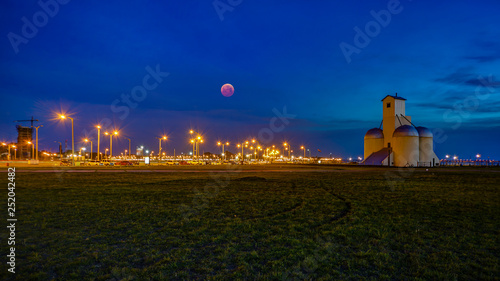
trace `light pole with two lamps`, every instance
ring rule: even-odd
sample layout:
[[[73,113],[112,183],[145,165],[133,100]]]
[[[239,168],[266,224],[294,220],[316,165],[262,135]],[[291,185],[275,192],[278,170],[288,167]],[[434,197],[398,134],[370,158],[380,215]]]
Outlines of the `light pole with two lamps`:
[[[116,136],[118,135],[118,131],[115,131],[112,133],[105,132],[105,135],[109,135],[110,137],[110,148],[109,150],[110,152],[109,157],[110,162],[112,158],[112,139],[113,135],[117,135]]]

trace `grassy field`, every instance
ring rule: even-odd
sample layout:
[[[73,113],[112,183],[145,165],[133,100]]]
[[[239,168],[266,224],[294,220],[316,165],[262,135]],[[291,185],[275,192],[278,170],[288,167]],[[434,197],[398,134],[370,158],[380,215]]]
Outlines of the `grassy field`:
[[[500,280],[500,169],[437,169],[408,171],[333,167],[331,172],[265,172],[226,173],[222,172],[172,173],[16,173],[16,211],[18,220],[16,231],[16,274],[7,273],[7,231],[1,231],[1,280],[137,280],[194,279],[225,280],[229,279],[314,280],[350,279],[385,280]],[[2,185],[6,186],[7,173],[0,173]],[[7,190],[2,197],[7,203]],[[5,215],[6,204],[1,204]]]

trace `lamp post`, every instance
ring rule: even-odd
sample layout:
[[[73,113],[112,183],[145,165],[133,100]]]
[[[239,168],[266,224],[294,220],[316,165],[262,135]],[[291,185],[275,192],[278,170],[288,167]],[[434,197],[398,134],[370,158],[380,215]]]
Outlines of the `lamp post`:
[[[225,154],[225,145],[229,145],[229,142],[221,143],[220,141],[216,144],[219,146],[223,145],[222,146],[221,160],[225,160],[226,159]]]
[[[75,161],[74,140],[74,119],[68,116],[62,115],[60,115],[60,118],[63,119],[69,118],[71,120],[72,128],[72,166],[75,166]]]
[[[34,149],[34,145],[31,141],[27,141],[27,144],[32,146],[32,149],[31,160],[33,160]]]
[[[107,157],[107,152],[110,150],[107,148],[106,147],[104,156]],[[109,158],[108,159],[109,161]]]
[[[126,139],[130,142],[129,143],[128,155],[129,153],[128,158],[130,158],[131,144],[131,139],[129,138],[124,138]]]
[[[285,142],[283,143],[284,149],[283,154],[285,154],[285,150],[288,150],[288,159],[290,159],[290,153],[291,147],[289,143]]]
[[[10,149],[11,147],[15,148],[16,153],[17,151],[17,149],[15,145],[9,145],[9,161],[10,161],[12,157],[11,154]]]
[[[37,127],[33,127],[36,129],[36,160],[38,160],[38,150],[39,152],[38,143],[38,129],[41,127],[43,127],[43,125],[41,125]]]
[[[302,146],[299,148],[303,150],[304,157],[303,155],[304,158],[303,159],[305,163],[306,155],[306,150],[304,146]]]
[[[244,154],[244,147],[248,147],[249,142],[247,141],[243,142],[242,143],[237,145],[238,148],[242,147],[241,148],[241,153],[242,163],[243,165],[245,157]]]
[[[9,143],[8,150],[8,155],[7,160],[10,160],[10,145]],[[2,146],[6,146],[7,144],[6,143],[2,143]]]
[[[112,133],[105,132],[105,135],[109,135],[110,137],[110,147],[109,152],[110,150],[109,158],[111,161],[112,155],[112,139],[113,135],[116,135],[117,137],[118,133],[119,132],[115,131]]]
[[[98,125],[96,127],[98,131],[97,138],[97,153],[96,158],[97,156],[97,161],[100,161],[100,131],[101,127],[102,126]]]
[[[201,135],[198,133],[192,130],[191,130],[188,132],[192,135],[195,134],[198,136],[190,140],[193,145],[193,160],[195,154],[196,156],[197,161],[199,157],[199,144],[204,142]],[[195,152],[196,150],[196,154]]]
[[[163,140],[167,140],[167,137],[165,136],[161,137],[156,137],[159,141],[159,145],[158,158],[158,162],[160,161],[161,157],[161,149],[162,151],[161,142]]]
[[[91,144],[91,150],[90,159],[92,159],[93,149],[93,142],[92,141],[88,139],[84,139],[85,142],[90,142]]]
[[[11,156],[10,147],[11,149],[11,144],[6,145],[8,144],[5,143],[2,143],[3,146],[8,146],[8,155],[7,160],[10,161]]]
[[[194,161],[195,153],[195,140],[193,139],[191,139],[190,142],[191,143],[193,144],[192,156],[192,160]]]

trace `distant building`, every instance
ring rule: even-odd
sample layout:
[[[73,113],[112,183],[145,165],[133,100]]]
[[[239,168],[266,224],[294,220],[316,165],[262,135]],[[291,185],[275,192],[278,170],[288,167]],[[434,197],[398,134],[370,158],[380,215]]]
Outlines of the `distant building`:
[[[382,100],[383,106],[383,119],[382,123],[383,129],[377,128],[372,128],[365,134],[364,141],[364,160],[362,164],[369,165],[379,165],[405,167],[422,166],[434,166],[439,165],[439,160],[433,149],[433,135],[431,131],[424,127],[416,127],[411,120],[411,117],[405,115],[405,104],[406,98],[398,97],[396,92],[396,96],[388,95]]]
[[[17,143],[16,147],[18,152],[18,157],[21,158],[30,158],[31,156],[32,150],[31,145],[27,143],[32,141],[33,128],[31,127],[26,127],[19,125],[16,126],[18,133]]]
[[[139,146],[141,147],[136,147],[136,155],[137,157],[141,157],[143,156],[144,146]]]

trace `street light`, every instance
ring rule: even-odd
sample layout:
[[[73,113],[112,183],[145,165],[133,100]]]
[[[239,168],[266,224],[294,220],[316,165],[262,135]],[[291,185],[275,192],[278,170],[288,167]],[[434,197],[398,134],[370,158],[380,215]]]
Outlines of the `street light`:
[[[290,144],[289,144],[286,142],[283,143],[284,149],[283,153],[284,155],[285,153],[284,151],[287,150],[288,150],[288,158],[290,158],[290,152],[291,148]]]
[[[34,146],[32,142],[31,141],[27,141],[27,145],[28,144],[32,146],[32,149],[31,160],[33,160],[34,148]]]
[[[225,154],[225,145],[229,145],[229,142],[223,143],[221,143],[220,141],[216,144],[219,146],[223,145],[222,146],[222,150],[221,159],[223,158],[224,161],[226,159]]]
[[[36,160],[38,160],[38,150],[39,152],[38,143],[38,129],[41,127],[43,127],[43,125],[41,125],[37,127],[33,127],[36,129]]]
[[[159,141],[159,146],[158,157],[158,161],[160,161],[162,147],[161,146],[161,141],[163,140],[167,140],[167,137],[165,136],[161,137],[156,137]]]
[[[11,151],[10,153],[11,144],[6,145],[8,144],[5,143],[2,143],[3,146],[8,146],[8,159],[6,160],[10,161],[11,157]],[[15,147],[14,145],[13,147]]]
[[[75,161],[74,157],[75,153],[74,148],[74,119],[68,116],[62,115],[60,115],[60,118],[63,119],[69,118],[71,120],[72,128],[72,166],[75,166]]]
[[[101,127],[102,126],[98,125],[96,127],[98,131],[97,140],[97,161],[100,161],[100,131]]]
[[[111,161],[112,155],[112,136],[115,135],[116,135],[117,137],[118,133],[119,132],[115,131],[111,134],[107,132],[105,132],[105,135],[109,135],[110,137],[110,147],[109,151],[110,150],[109,158]]]
[[[198,135],[189,141],[192,143],[193,143],[193,161],[194,159],[194,155],[196,155],[196,159],[198,160],[199,156],[199,144],[204,142],[201,135],[193,130],[191,130],[188,132],[192,135],[194,134]],[[196,154],[195,152],[196,150]]]
[[[85,143],[90,142],[91,144],[91,150],[90,159],[92,159],[93,149],[93,142],[92,141],[88,139],[84,139],[84,142],[87,142]]]
[[[237,144],[238,149],[239,148],[241,147],[241,153],[242,165],[244,162],[244,158],[245,160],[244,153],[244,147],[248,147],[249,141],[245,141],[245,142],[240,143],[242,144]]]

